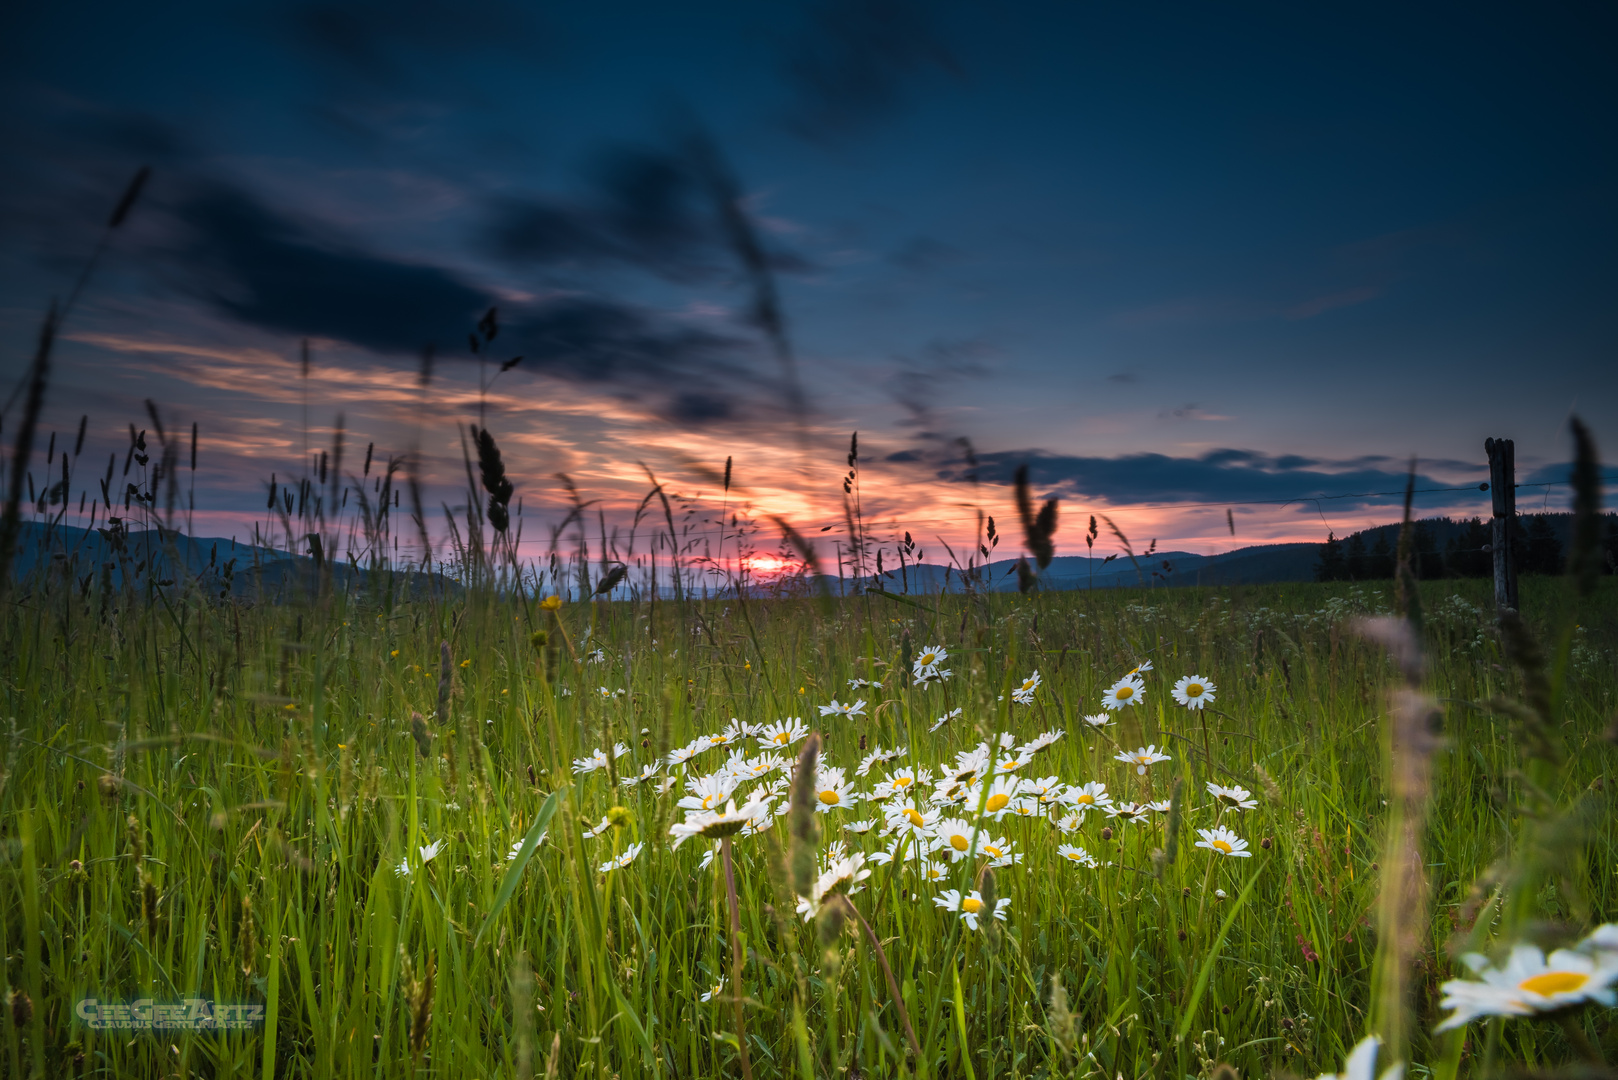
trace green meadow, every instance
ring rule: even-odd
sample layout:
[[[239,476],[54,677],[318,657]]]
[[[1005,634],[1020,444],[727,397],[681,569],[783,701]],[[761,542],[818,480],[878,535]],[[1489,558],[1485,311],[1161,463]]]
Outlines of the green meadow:
[[[1583,596],[1563,578],[1525,578],[1521,632],[1501,633],[1485,581],[1430,581],[1401,599],[1392,582],[1021,594],[665,597],[546,605],[550,589],[426,591],[374,575],[316,579],[297,600],[272,604],[190,584],[34,578],[4,603],[0,927],[9,1004],[0,1067],[7,1076],[198,1077],[973,1077],[1258,1076],[1336,1072],[1359,1038],[1376,1030],[1418,1076],[1556,1069],[1618,1054],[1612,1009],[1480,1021],[1438,1036],[1440,983],[1467,973],[1456,957],[1521,940],[1560,945],[1618,916],[1614,717],[1618,712],[1618,581],[1607,575]],[[90,1000],[254,1004],[263,1018],[237,1030],[97,1030],[78,1011]],[[704,835],[672,847],[679,800],[725,769],[752,771],[720,796],[766,808],[725,850]],[[915,811],[972,822],[974,854],[888,821],[913,790]],[[801,916],[797,896],[828,867],[863,853],[863,867]],[[1417,627],[1422,656],[1392,655],[1360,619]],[[1201,710],[1178,705],[1171,688],[1192,674],[1216,689]],[[993,817],[988,791],[1009,776],[1023,810]],[[947,677],[915,678],[918,655],[942,646]],[[1102,696],[1138,669],[1135,700],[1106,710]],[[773,738],[757,728],[796,718],[819,736]],[[981,743],[989,750],[973,776],[944,781]],[[818,742],[812,786],[788,778]],[[1246,809],[1210,794],[1209,783],[1246,791]],[[1116,756],[1148,746],[1164,758],[1139,767]],[[1100,783],[1114,812],[1070,793]],[[1242,842],[1197,846],[1216,827]]]

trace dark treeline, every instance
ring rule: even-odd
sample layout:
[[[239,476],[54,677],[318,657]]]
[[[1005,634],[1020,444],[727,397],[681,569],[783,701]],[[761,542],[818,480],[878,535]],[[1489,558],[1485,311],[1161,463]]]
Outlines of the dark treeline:
[[[1493,575],[1490,522],[1478,517],[1459,520],[1443,517],[1413,522],[1412,565],[1420,579],[1487,577]],[[1372,580],[1393,578],[1400,525],[1393,524],[1360,531],[1340,539],[1331,534],[1319,548],[1314,578],[1319,581]],[[1562,574],[1573,516],[1565,513],[1519,514],[1513,523],[1511,538],[1519,574]],[[1618,515],[1606,514],[1604,528],[1605,573],[1618,573]]]

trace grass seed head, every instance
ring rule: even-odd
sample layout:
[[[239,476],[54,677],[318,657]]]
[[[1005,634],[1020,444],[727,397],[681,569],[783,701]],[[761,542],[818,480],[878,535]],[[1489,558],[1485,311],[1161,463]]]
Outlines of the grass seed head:
[[[33,1003],[29,995],[23,989],[14,989],[11,993],[9,1003],[11,1020],[14,1026],[19,1029],[26,1027],[31,1023],[34,1013]]]
[[[818,767],[820,740],[819,733],[810,733],[799,757],[792,787],[789,818],[791,841],[788,859],[794,892],[802,897],[808,895],[815,875],[815,851],[819,838],[816,817],[816,798],[815,783]]]
[[[411,733],[415,741],[419,755],[424,759],[430,756],[432,736],[427,727],[425,720],[419,712],[413,711],[411,719]]]

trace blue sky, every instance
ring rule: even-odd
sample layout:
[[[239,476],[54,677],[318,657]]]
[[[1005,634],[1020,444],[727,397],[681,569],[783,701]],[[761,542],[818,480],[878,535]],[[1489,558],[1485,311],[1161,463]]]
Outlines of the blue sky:
[[[489,419],[537,516],[560,499],[548,475],[563,470],[613,505],[639,502],[643,459],[694,493],[710,487],[697,467],[733,456],[754,509],[834,522],[847,432],[862,431],[872,513],[946,533],[1005,496],[962,483],[960,437],[997,464],[1027,459],[1071,513],[1104,508],[1183,548],[1229,546],[1223,511],[1129,511],[1130,505],[1245,500],[1397,487],[1411,454],[1434,486],[1480,480],[1485,436],[1513,436],[1524,471],[1548,479],[1567,455],[1566,416],[1579,411],[1610,452],[1618,443],[1618,247],[1614,14],[1602,7],[968,4],[514,5],[481,0],[468,4],[85,5],[5,15],[0,307],[7,384],[20,373],[41,310],[67,288],[130,172],[150,163],[153,183],[66,331],[50,422],[69,429],[88,411],[98,452],[121,448],[147,397],[205,432],[199,501],[225,523],[252,517],[267,474],[298,472],[305,433],[297,343],[314,340],[309,440],[328,443],[339,410],[350,435],[400,453],[419,439],[449,500],[459,466],[457,425],[476,418],[477,370],[463,342],[484,306],[501,306],[500,355],[526,359],[495,385]],[[796,409],[783,366],[751,314],[755,288],[714,208],[714,175],[693,149],[701,139],[723,164],[778,290],[806,408]],[[1388,519],[1390,500],[1369,498],[1331,508],[1247,506],[1244,538],[1307,538]],[[431,395],[414,389],[421,347],[438,347]],[[1423,509],[1471,513],[1481,498],[1444,495]]]

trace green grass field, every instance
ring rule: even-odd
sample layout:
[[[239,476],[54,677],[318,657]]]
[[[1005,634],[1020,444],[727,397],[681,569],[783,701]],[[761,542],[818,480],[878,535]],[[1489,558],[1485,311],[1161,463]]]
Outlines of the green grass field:
[[[976,596],[541,605],[473,591],[446,601],[338,593],[282,605],[221,600],[183,586],[127,592],[40,586],[12,594],[3,616],[0,933],[10,1005],[0,1066],[8,1076],[741,1077],[737,1012],[755,1077],[1212,1076],[1225,1063],[1244,1076],[1331,1072],[1372,1027],[1407,1048],[1413,1075],[1481,1075],[1485,1065],[1546,1069],[1618,1052],[1613,1010],[1483,1023],[1435,1038],[1440,982],[1464,972],[1451,953],[1518,938],[1562,942],[1618,915],[1612,719],[1618,711],[1618,580],[1606,576],[1559,649],[1574,591],[1561,579],[1524,580],[1524,617],[1550,655],[1546,723],[1533,720],[1534,688],[1496,632],[1485,582],[1423,582],[1425,682],[1443,717],[1429,784],[1403,802],[1388,781],[1389,691],[1402,683],[1383,649],[1352,634],[1352,619],[1394,609],[1392,583]],[[1022,856],[984,880],[985,858],[939,859],[930,881],[908,846],[849,897],[881,943],[921,1053],[913,1056],[878,955],[852,915],[833,902],[809,922],[795,914],[793,856],[885,851],[884,805],[866,798],[896,768],[949,770],[960,753],[1010,732],[1018,749],[1042,732],[1064,732],[1008,775],[1105,786],[1111,800],[1173,803],[1131,821],[1093,809],[1061,828],[1074,803],[983,821],[981,838]],[[670,849],[677,800],[740,749],[758,776],[735,795],[771,788],[784,806],[796,740],[773,766],[751,735],[703,751],[643,784],[621,782],[701,735],[797,717],[823,736],[822,767],[846,769],[840,804],[806,819],[789,813],[733,840],[740,937],[731,932],[722,860],[703,837]],[[263,1005],[262,1025],[218,1032],[92,1030],[74,1015],[79,1000],[178,1002],[188,997]],[[1391,825],[1417,806],[1424,904],[1378,906]],[[1005,921],[975,930],[933,898],[980,888],[1007,900]],[[1146,660],[1143,700],[1090,727],[1107,688]],[[933,644],[948,649],[947,681],[910,685],[913,658]],[[1208,709],[1180,708],[1169,687],[1193,673],[1218,686]],[[1249,858],[1195,845],[1218,822],[1248,844]],[[1246,787],[1257,807],[1220,810],[1207,782]],[[943,816],[973,819],[987,781],[970,784]],[[575,773],[572,762],[621,742],[629,751],[602,769]],[[1142,772],[1113,756],[1146,744],[1170,755]],[[544,813],[555,813],[529,859],[507,859]],[[868,702],[861,716],[820,716],[831,700]],[[878,745],[908,753],[855,775]],[[792,838],[793,821],[813,821],[816,850]],[[1036,669],[1042,681],[1026,706],[1011,696]],[[1082,846],[1098,866],[1060,857],[1059,845]]]

